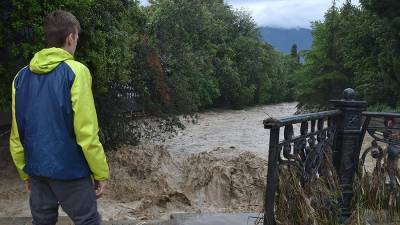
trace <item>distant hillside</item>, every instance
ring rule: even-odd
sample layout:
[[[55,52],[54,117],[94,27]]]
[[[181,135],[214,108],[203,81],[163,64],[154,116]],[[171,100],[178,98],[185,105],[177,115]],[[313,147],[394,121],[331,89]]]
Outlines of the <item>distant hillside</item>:
[[[297,44],[299,50],[309,50],[311,46],[312,42],[311,29],[306,29],[302,28],[296,29],[270,28],[272,27],[260,27],[260,33],[264,40],[273,46],[278,50],[286,53],[290,53],[291,46],[295,43]]]

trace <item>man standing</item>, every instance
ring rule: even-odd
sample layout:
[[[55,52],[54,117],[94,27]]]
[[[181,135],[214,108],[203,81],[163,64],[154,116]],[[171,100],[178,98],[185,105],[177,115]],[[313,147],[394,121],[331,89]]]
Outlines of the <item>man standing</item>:
[[[73,59],[81,26],[75,16],[68,12],[62,10],[58,10],[51,13],[45,18],[44,25],[45,36],[49,47],[36,53],[29,66],[22,69],[15,77],[12,88],[12,110],[13,116],[10,140],[10,151],[20,176],[25,182],[26,189],[30,194],[30,206],[34,225],[45,225],[56,224],[58,216],[59,204],[76,225],[95,225],[100,224],[100,217],[97,208],[96,197],[99,198],[104,192],[109,174],[109,170],[103,148],[99,141],[97,117],[91,88],[92,82],[90,73],[87,67]]]

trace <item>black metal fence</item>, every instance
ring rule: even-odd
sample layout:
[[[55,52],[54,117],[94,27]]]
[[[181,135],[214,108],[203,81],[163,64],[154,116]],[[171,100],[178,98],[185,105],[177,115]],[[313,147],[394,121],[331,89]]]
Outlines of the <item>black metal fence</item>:
[[[361,156],[358,163],[357,179],[362,183],[365,183],[363,188],[365,203],[370,208],[377,210],[385,210],[388,217],[392,220],[396,220],[400,222],[400,170],[399,166],[400,150],[400,113],[387,113],[363,112],[364,122],[362,128],[362,141],[359,143],[364,145],[361,149]]]
[[[321,169],[323,158],[328,154],[333,158],[333,150],[335,143],[337,117],[341,115],[341,111],[337,110],[303,115],[286,118],[280,120],[268,119],[264,121],[264,127],[270,130],[270,137],[268,163],[267,187],[265,197],[265,203],[264,224],[275,224],[275,197],[278,191],[278,184],[280,167],[289,166],[294,169],[300,178],[302,184],[312,182],[317,175],[322,172]],[[301,129],[299,134],[295,134],[294,127]],[[280,137],[282,127],[283,129],[283,141]]]
[[[364,101],[354,101],[355,92],[351,89],[346,89],[344,93],[344,99],[330,101],[333,111],[328,111],[294,116],[281,119],[264,119],[264,128],[270,130],[267,183],[266,188],[264,206],[264,225],[275,225],[279,219],[277,213],[277,199],[281,193],[279,189],[281,176],[285,170],[291,170],[298,178],[298,185],[304,188],[318,179],[325,176],[337,175],[339,194],[338,199],[327,199],[332,202],[336,201],[339,208],[336,218],[343,224],[351,215],[354,185],[354,181],[357,174],[361,177],[365,171],[359,168],[365,168],[366,157],[370,155],[376,160],[376,165],[381,165],[382,170],[386,171],[388,185],[393,191],[392,198],[399,198],[400,176],[398,165],[400,153],[400,113],[378,113],[364,112],[368,104]],[[324,164],[325,159],[331,159],[334,171],[330,171]],[[362,148],[363,141],[365,136],[371,140],[371,147]],[[377,142],[388,144],[384,150]],[[288,205],[292,199],[287,199]]]

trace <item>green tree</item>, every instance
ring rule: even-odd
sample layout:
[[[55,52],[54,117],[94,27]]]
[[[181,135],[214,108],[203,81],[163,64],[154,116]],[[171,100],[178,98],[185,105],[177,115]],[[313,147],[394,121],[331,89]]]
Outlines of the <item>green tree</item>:
[[[384,89],[385,90],[378,95],[385,99],[383,102],[391,107],[400,106],[400,93],[399,89],[400,81],[400,5],[399,1],[393,0],[383,0],[379,1],[375,0],[362,0],[361,2],[365,10],[374,20],[370,22],[377,40],[378,54],[373,54],[377,59],[376,67],[378,71],[375,76],[379,77],[383,84],[380,89]],[[379,102],[377,101],[372,103],[374,104]]]
[[[325,15],[325,20],[322,22],[313,22],[313,34],[314,41],[311,50],[304,53],[305,61],[303,69],[298,73],[299,84],[296,88],[296,94],[301,106],[302,105],[326,105],[330,99],[338,98],[344,89],[352,86],[352,73],[344,67],[344,62],[343,43],[340,36],[343,32],[340,19],[341,13],[334,3]]]
[[[173,105],[176,112],[192,112],[215,105],[224,105],[238,108],[248,105],[266,103],[268,98],[264,96],[274,74],[268,72],[274,70],[270,67],[279,67],[280,56],[271,48],[265,48],[253,19],[246,12],[233,10],[222,1],[205,1],[160,0],[152,1],[152,5],[148,9],[152,33],[154,33],[155,42],[159,48],[161,60],[171,94]]]
[[[291,48],[291,52],[290,55],[293,60],[298,63],[300,63],[300,56],[298,51],[297,44],[293,44]]]
[[[30,0],[13,1],[9,0],[5,0],[0,2],[0,49],[2,53],[0,56],[0,78],[2,82],[0,82],[0,103],[1,109],[9,110],[11,99],[11,84],[16,74],[22,67],[27,65],[33,54],[45,46],[43,36],[42,24],[44,16],[48,13],[56,9],[63,8],[69,9],[75,13],[75,9],[86,10],[89,4],[90,0],[83,0],[75,1],[69,0],[65,1],[57,0],[50,2]]]
[[[323,105],[330,99],[339,97],[343,88],[354,87],[362,98],[368,101],[370,105],[386,105],[392,108],[399,106],[400,92],[398,88],[400,79],[399,75],[400,55],[399,47],[400,33],[397,25],[399,8],[399,1],[386,1],[364,0],[361,7],[355,7],[349,0],[339,9],[335,5],[326,13],[324,22],[314,22],[314,42],[311,50],[305,53],[305,65],[296,78],[296,93],[301,104],[312,105],[316,104]]]
[[[43,18],[50,12],[57,9],[65,9],[75,14],[80,21],[83,31],[80,38],[76,58],[89,66],[93,75],[95,93],[101,93],[106,91],[111,80],[129,81],[129,64],[133,56],[130,52],[131,46],[137,38],[135,34],[144,21],[137,1],[121,0],[114,0],[110,1],[100,0],[93,1],[87,0],[71,1],[36,1],[32,0],[12,1],[7,0],[1,2],[0,13],[2,17],[0,24],[0,50],[5,53],[0,55],[0,74],[1,78],[0,103],[2,107],[9,108],[10,102],[10,93],[12,80],[19,69],[28,64],[34,53],[45,47],[44,37],[42,28]]]

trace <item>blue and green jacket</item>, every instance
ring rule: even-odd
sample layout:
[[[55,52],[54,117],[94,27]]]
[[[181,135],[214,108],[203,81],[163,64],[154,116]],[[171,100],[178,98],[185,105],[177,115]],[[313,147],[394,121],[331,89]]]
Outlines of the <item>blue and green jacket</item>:
[[[10,140],[10,149],[13,159],[21,178],[25,180],[32,176],[38,176],[61,180],[71,180],[86,177],[92,175],[97,180],[106,180],[109,176],[109,170],[104,151],[98,136],[98,122],[91,88],[92,80],[88,68],[73,59],[71,54],[60,48],[48,48],[36,53],[28,66],[19,71],[14,80],[12,88],[12,110],[13,116]]]

